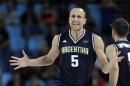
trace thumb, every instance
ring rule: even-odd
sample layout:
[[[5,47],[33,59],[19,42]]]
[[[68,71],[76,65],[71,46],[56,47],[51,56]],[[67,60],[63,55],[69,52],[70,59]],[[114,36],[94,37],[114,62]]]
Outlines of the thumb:
[[[22,52],[23,56],[27,56],[27,55],[23,49]]]

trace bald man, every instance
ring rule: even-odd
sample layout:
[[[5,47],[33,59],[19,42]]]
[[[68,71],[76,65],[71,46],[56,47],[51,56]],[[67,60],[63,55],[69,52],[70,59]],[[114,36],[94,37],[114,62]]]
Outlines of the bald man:
[[[96,58],[96,56],[99,61],[100,62],[102,71],[106,74],[107,73],[111,70],[111,68],[113,65],[114,64],[120,60],[120,59],[111,60],[109,63],[107,60],[107,58],[104,52],[104,44],[100,36],[98,36],[95,34],[84,29],[83,26],[85,25],[87,18],[86,20],[85,11],[81,8],[73,8],[70,12],[69,18],[70,30],[66,32],[55,36],[52,42],[52,47],[47,55],[42,56],[35,59],[29,59],[25,52],[23,50],[23,57],[21,58],[17,58],[19,57],[12,56],[10,62],[11,65],[16,66],[14,69],[17,69],[29,66],[44,66],[53,64],[53,63],[59,54],[60,58],[59,65],[58,64],[56,77],[56,86],[91,86],[92,82],[91,78],[91,74],[93,67],[95,63]]]

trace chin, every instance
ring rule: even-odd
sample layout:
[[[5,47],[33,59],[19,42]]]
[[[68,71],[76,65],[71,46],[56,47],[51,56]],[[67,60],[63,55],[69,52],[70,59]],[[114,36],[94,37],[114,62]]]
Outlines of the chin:
[[[77,28],[79,29],[72,29],[75,31],[80,31],[82,29]]]
[[[75,31],[80,31],[81,29],[81,27],[77,27],[79,28],[71,28]]]

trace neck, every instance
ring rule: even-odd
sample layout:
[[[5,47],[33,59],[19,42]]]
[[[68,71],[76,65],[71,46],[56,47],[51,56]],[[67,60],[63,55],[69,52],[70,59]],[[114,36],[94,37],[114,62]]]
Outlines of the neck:
[[[115,37],[115,41],[120,41],[118,40],[126,41],[127,39],[127,37]]]
[[[75,31],[77,30],[71,30],[71,35],[74,39],[75,40],[79,39],[81,36],[82,34],[83,36],[84,30],[85,29],[81,29],[79,30]]]

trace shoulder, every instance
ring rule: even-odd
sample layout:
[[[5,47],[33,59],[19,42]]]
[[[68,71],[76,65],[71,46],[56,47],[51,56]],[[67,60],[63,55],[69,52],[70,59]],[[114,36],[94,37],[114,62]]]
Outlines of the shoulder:
[[[93,34],[93,41],[95,48],[95,50],[99,49],[103,49],[104,51],[104,43],[101,37],[95,34]]]
[[[115,45],[113,44],[111,44],[106,47],[106,52],[115,52],[116,50]]]
[[[103,39],[101,37],[101,36],[98,35],[93,33],[94,39],[99,40]]]
[[[58,47],[59,43],[59,40],[60,34],[56,35],[55,35],[52,42],[52,47]]]
[[[58,37],[62,34],[57,34],[59,35],[55,35],[53,39],[58,39]]]
[[[61,34],[57,34],[59,35],[55,35],[53,39],[53,42],[58,42],[60,39]]]
[[[98,35],[93,33],[93,37],[95,45],[96,44],[98,44],[104,41],[102,39],[101,36]]]
[[[57,43],[58,45],[58,47],[61,40],[62,40],[64,36],[63,37],[63,33],[60,34],[56,35],[55,35],[53,39],[52,43],[56,45]]]
[[[117,55],[118,51],[117,53],[116,49],[113,44],[111,44],[107,46],[105,52],[106,52],[106,56],[110,59],[108,60],[112,59],[117,58]]]

